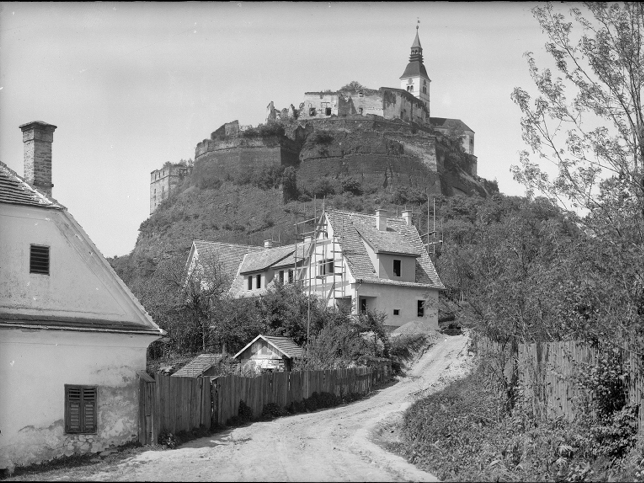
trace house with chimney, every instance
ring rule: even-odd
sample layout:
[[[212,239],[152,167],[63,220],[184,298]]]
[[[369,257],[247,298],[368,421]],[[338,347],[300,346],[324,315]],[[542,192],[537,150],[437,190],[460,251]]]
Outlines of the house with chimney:
[[[66,455],[100,452],[139,439],[139,371],[145,371],[147,346],[164,334],[115,272],[65,206],[52,197],[52,141],[56,126],[38,121],[21,125],[24,144],[24,178],[0,162],[0,343],[0,469],[42,462]]]
[[[303,289],[324,300],[329,307],[342,307],[355,315],[369,311],[386,314],[385,326],[391,331],[409,322],[427,330],[438,329],[438,292],[444,288],[412,219],[412,211],[404,211],[401,217],[388,217],[386,211],[380,209],[373,215],[327,209],[316,222],[315,228],[306,238],[295,244],[281,247],[272,247],[269,242],[263,247],[227,244],[216,242],[194,241],[187,263],[189,276],[200,271],[203,276],[205,267],[216,267],[212,273],[224,273],[228,280],[227,292],[235,298],[262,296],[273,283],[298,283]],[[204,276],[201,283],[207,283],[208,276]]]
[[[410,322],[426,329],[438,329],[438,294],[444,287],[429,256],[418,231],[412,223],[412,211],[403,211],[402,217],[388,217],[385,210],[378,210],[372,215],[327,209],[319,219],[309,242],[305,264],[298,274],[302,286],[326,301],[329,306],[344,306],[355,314],[372,311],[386,314],[385,326],[391,331]]]

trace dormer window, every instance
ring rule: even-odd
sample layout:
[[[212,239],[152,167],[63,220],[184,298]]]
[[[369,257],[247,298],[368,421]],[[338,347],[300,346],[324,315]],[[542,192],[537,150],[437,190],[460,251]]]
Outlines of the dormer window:
[[[401,260],[393,260],[393,272],[395,276],[400,277],[401,275]]]
[[[49,275],[50,255],[50,246],[32,245],[30,247],[30,273],[36,274]]]

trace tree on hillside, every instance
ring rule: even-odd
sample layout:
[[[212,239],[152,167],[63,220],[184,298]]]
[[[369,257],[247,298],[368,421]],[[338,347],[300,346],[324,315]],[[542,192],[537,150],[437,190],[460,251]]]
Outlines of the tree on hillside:
[[[546,50],[551,54],[562,77],[554,78],[550,69],[538,70],[533,54],[527,54],[530,72],[539,92],[534,102],[525,90],[517,87],[511,96],[523,112],[522,123],[523,138],[540,160],[533,163],[527,151],[521,154],[521,166],[512,168],[515,178],[532,190],[538,190],[565,206],[570,201],[573,207],[587,209],[587,215],[580,220],[587,236],[558,268],[567,270],[561,279],[566,288],[567,303],[561,306],[568,322],[574,322],[575,332],[596,341],[644,346],[644,126],[642,96],[644,77],[644,52],[642,41],[644,30],[644,5],[637,3],[588,3],[582,8],[570,8],[570,19],[549,4],[532,9],[547,37]],[[551,180],[542,162],[549,162],[557,166],[559,174]],[[568,91],[574,91],[572,98],[567,96]]]

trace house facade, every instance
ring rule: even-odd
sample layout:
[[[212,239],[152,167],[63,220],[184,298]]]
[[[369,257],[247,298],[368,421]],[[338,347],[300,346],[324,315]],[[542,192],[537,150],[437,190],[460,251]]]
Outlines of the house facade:
[[[21,125],[25,147],[25,179],[0,162],[0,338],[0,469],[43,462],[60,456],[100,451],[137,440],[139,411],[138,372],[145,371],[147,346],[163,334],[65,207],[51,197],[51,145],[56,127],[42,122]]]
[[[282,247],[258,247],[199,241],[194,241],[187,263],[188,273],[203,266],[218,266],[228,277],[228,293],[235,298],[262,296],[274,282],[297,283],[305,290],[324,300],[328,306],[342,307],[357,315],[369,311],[386,314],[385,324],[391,331],[411,321],[430,328],[438,329],[438,292],[444,288],[416,228],[411,223],[411,212],[405,210],[402,217],[389,218],[383,209],[371,215],[327,209],[319,219],[312,236],[302,242]]]
[[[445,288],[441,282],[416,228],[412,224],[410,211],[404,211],[402,217],[389,218],[384,210],[378,210],[375,215],[370,215],[333,210],[324,211],[318,223],[306,257],[306,265],[298,275],[303,286],[325,300],[329,306],[344,306],[356,314],[368,311],[380,312],[386,315],[385,324],[391,331],[409,322],[420,322],[428,328],[438,329],[438,292]]]

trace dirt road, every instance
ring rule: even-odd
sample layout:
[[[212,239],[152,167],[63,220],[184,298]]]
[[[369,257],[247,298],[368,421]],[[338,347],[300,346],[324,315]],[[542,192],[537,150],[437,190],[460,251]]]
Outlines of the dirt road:
[[[261,422],[226,431],[190,442],[175,450],[144,452],[104,471],[82,476],[93,481],[115,480],[123,481],[366,481],[438,481],[434,476],[418,469],[401,458],[382,449],[373,440],[386,424],[394,419],[418,397],[445,384],[446,380],[462,374],[468,365],[465,335],[443,338],[420,358],[406,377],[399,382],[380,390],[370,398],[337,408],[276,419],[270,422]]]

